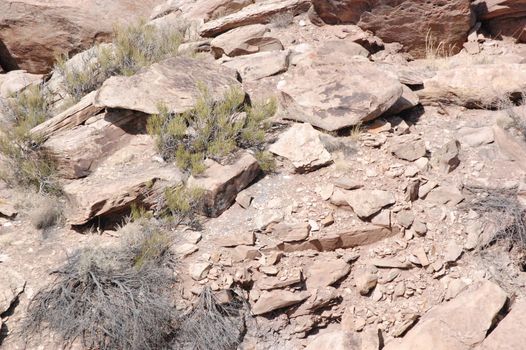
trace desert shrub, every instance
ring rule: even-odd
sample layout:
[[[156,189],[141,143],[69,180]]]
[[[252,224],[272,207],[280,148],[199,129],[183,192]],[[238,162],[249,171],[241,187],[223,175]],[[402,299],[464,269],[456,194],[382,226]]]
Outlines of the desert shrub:
[[[40,193],[49,193],[56,194],[61,191],[56,178],[56,168],[54,162],[46,155],[41,152],[40,147],[42,140],[37,136],[30,133],[31,129],[51,117],[50,96],[42,85],[35,85],[29,87],[8,100],[3,108],[9,119],[10,125],[6,126],[0,136],[0,153],[3,157],[4,166],[0,171],[0,178],[11,185],[34,188]]]
[[[173,261],[169,247],[171,240],[163,233],[154,228],[144,226],[137,234],[123,237],[122,244],[115,248],[104,247],[83,249],[70,256],[64,266],[55,272],[55,280],[48,286],[38,292],[30,302],[23,329],[29,340],[49,332],[61,336],[67,347],[79,340],[87,349],[157,349],[166,348],[175,326],[174,322],[175,318],[171,292],[174,282],[173,272],[170,267]]]
[[[241,342],[245,328],[244,317],[247,310],[247,305],[238,298],[234,298],[231,303],[222,304],[215,298],[212,292],[209,288],[204,288],[200,295],[199,299],[190,312],[181,318],[180,326],[177,332],[173,348],[176,349],[186,348],[196,350],[229,350],[236,349]]]
[[[479,214],[483,221],[486,236],[482,242],[480,248],[483,249],[495,242],[506,242],[524,251],[526,248],[526,211],[523,205],[519,201],[517,195],[517,189],[508,189],[472,188],[468,188],[470,195],[465,207],[474,211]]]
[[[63,77],[65,90],[75,102],[90,92],[99,88],[105,80],[112,76],[119,75],[133,75],[141,68],[152,64],[170,56],[175,56],[179,46],[183,39],[186,26],[182,21],[180,25],[158,27],[148,24],[143,20],[125,26],[117,25],[114,29],[113,41],[111,46],[97,46],[84,53],[81,62],[76,65],[67,65],[67,57],[60,57],[55,66],[55,72]]]
[[[56,198],[50,197],[43,197],[42,199],[38,200],[34,203],[34,207],[29,214],[29,218],[33,226],[37,229],[41,230],[47,229],[54,226],[59,222],[62,217],[62,207]]]
[[[180,185],[173,188],[166,188],[164,195],[164,203],[162,203],[163,210],[160,216],[176,224],[185,223],[191,225],[197,224],[196,212],[198,212],[202,205],[203,198],[205,193],[203,189],[191,187],[184,185]]]
[[[220,101],[215,101],[204,87],[202,92],[193,109],[181,115],[171,113],[165,105],[159,105],[159,114],[152,116],[148,122],[148,132],[156,138],[158,149],[165,160],[174,160],[181,169],[190,171],[194,175],[202,173],[205,169],[204,161],[208,158],[219,162],[240,148],[258,150],[264,145],[266,132],[269,127],[268,119],[276,112],[276,104],[274,99],[267,103],[257,104],[252,106],[245,102],[245,95],[239,88],[231,88]]]
[[[276,162],[274,157],[273,154],[268,151],[258,151],[255,153],[255,157],[258,162],[259,165],[263,172],[268,173],[273,173],[276,169]]]
[[[526,90],[514,96],[507,95],[500,99],[497,103],[497,109],[504,111],[509,118],[509,123],[504,127],[511,128],[518,132],[526,140]]]

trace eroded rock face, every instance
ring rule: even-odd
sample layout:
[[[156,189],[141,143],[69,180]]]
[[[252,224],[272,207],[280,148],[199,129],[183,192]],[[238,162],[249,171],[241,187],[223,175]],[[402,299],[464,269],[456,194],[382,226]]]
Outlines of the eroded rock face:
[[[523,330],[523,327],[526,323],[526,302],[522,301],[517,301],[512,307],[510,312],[505,317],[483,342],[479,350],[509,350],[522,348],[526,342],[526,334]]]
[[[307,11],[310,5],[310,1],[306,0],[270,0],[272,1],[258,2],[248,6],[239,11],[206,23],[202,26],[199,32],[201,36],[208,37],[216,36],[229,30],[235,28],[252,24],[263,23],[268,23],[274,15],[281,13],[289,12],[294,14],[298,14]]]
[[[269,30],[265,25],[259,24],[255,24],[234,29],[217,37],[211,41],[211,49],[215,57],[219,59],[223,54],[231,57],[250,54],[265,51],[279,50],[283,49],[283,46],[279,40],[270,36],[266,35]]]
[[[441,43],[455,52],[462,50],[462,44],[466,41],[468,33],[473,23],[469,0],[448,0],[430,1],[408,0],[403,1],[397,0],[313,0],[314,7],[320,17],[327,23],[331,24],[350,23],[357,24],[363,29],[372,31],[385,42],[401,42],[407,50],[415,56],[420,57],[425,56],[426,44],[426,37],[431,34],[437,44]]]
[[[526,43],[526,2],[522,0],[478,0],[474,2],[474,8],[478,19],[483,21],[483,23],[490,32],[496,36],[508,36],[516,38],[519,42]]]
[[[211,98],[220,100],[231,87],[242,87],[236,78],[236,71],[220,65],[203,61],[180,57],[176,57],[159,62],[131,77],[112,77],[105,82],[95,97],[94,106],[110,108],[118,108],[139,111],[149,114],[158,113],[159,103],[163,103],[171,112],[182,113],[192,108],[202,92],[199,88],[201,84],[205,83]]]
[[[429,311],[407,335],[399,342],[392,342],[386,345],[386,350],[403,350],[407,349],[416,350],[432,349],[441,350],[449,350],[453,349],[462,350],[472,349],[475,345],[480,344],[484,339],[488,330],[492,325],[495,317],[504,305],[507,298],[506,294],[501,288],[489,281],[484,281],[476,289],[464,292],[450,302],[438,306]]]
[[[424,89],[417,91],[416,92],[423,104],[438,103],[446,103],[464,106],[470,108],[487,108],[494,107],[504,98],[508,96],[517,97],[518,94],[526,89],[526,65],[522,64],[488,64],[486,65],[474,65],[470,67],[459,67],[454,69],[440,70],[432,77],[424,80]]]
[[[95,43],[110,40],[114,22],[133,21],[141,17],[148,17],[152,8],[162,0],[146,0],[142,1],[126,0],[105,1],[91,0],[82,1],[68,0],[48,0],[44,1],[30,0],[5,0],[0,3],[0,26],[2,30],[0,34],[0,65],[5,70],[24,69],[32,73],[45,73],[51,70],[57,53],[75,53],[91,46]]]
[[[182,15],[184,18],[192,20],[200,19],[206,22],[214,19],[234,13],[249,5],[253,4],[256,0],[196,0],[192,1],[184,0],[168,0],[163,4],[156,6],[152,12],[151,19],[155,19],[171,13],[176,13]]]

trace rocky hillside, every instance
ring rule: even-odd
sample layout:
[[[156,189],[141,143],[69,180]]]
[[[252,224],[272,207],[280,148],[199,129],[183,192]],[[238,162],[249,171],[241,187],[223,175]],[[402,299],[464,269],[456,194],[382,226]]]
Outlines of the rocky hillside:
[[[526,348],[526,77],[526,3],[521,0],[370,0],[154,0],[142,1],[4,0],[0,2],[0,349],[43,349],[352,350],[518,350]]]

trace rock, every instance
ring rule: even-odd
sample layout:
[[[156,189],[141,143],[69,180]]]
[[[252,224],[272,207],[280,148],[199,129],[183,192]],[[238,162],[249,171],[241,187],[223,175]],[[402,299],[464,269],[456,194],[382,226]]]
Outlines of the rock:
[[[375,225],[382,226],[388,228],[390,228],[392,223],[391,222],[391,211],[386,209],[383,209],[376,215],[371,218],[371,223]]]
[[[463,106],[470,108],[482,108],[497,107],[500,102],[504,98],[516,95],[526,89],[526,65],[522,64],[502,64],[497,64],[473,65],[469,67],[457,67],[453,69],[444,70],[440,70],[432,77],[424,80],[424,88],[416,92],[423,104],[441,103],[444,104],[453,104]]]
[[[237,245],[233,250],[233,257],[236,263],[237,262],[241,262],[249,260],[253,260],[261,256],[261,254],[259,250],[255,247],[242,245]]]
[[[166,188],[176,186],[182,182],[182,174],[175,166],[167,164],[162,165],[154,160],[156,152],[152,139],[148,135],[136,136],[126,145],[119,145],[123,147],[112,153],[110,146],[105,149],[109,154],[88,177],[75,180],[64,185],[64,192],[70,202],[71,209],[65,214],[69,224],[76,226],[87,224],[91,220],[96,218],[105,219],[119,218],[126,213],[132,203],[147,208],[155,207],[159,202]],[[77,141],[84,135],[81,133],[76,135]],[[76,138],[72,135],[72,142]]]
[[[301,305],[294,311],[291,317],[295,318],[299,316],[311,315],[318,310],[332,306],[330,305],[339,300],[341,296],[337,289],[333,287],[325,287],[316,289],[309,291],[313,294]]]
[[[431,180],[424,184],[419,187],[418,196],[418,197],[422,199],[427,197],[426,196],[435,188],[438,187],[438,183],[434,181]]]
[[[6,71],[17,69],[23,69],[33,73],[48,73],[52,68],[57,55],[75,53],[87,48],[98,42],[111,41],[114,23],[124,21],[131,23],[142,17],[147,17],[154,5],[159,4],[162,0],[147,0],[143,1],[123,0],[117,0],[109,2],[101,2],[97,0],[88,0],[80,2],[72,0],[49,0],[45,1],[29,0],[5,0],[0,3],[0,26],[3,30],[0,34],[0,42],[5,49],[0,54],[0,66]]]
[[[418,235],[422,236],[426,234],[427,232],[427,227],[425,223],[418,219],[417,219],[413,222],[412,227],[412,228]]]
[[[378,281],[378,277],[377,273],[373,271],[369,268],[362,271],[356,271],[354,277],[354,281],[358,290],[361,295],[368,295],[371,290],[375,288]]]
[[[468,33],[473,23],[469,0],[455,0],[442,3],[439,7],[436,3],[413,0],[397,1],[389,0],[382,0],[373,2],[336,0],[313,0],[314,9],[324,22],[332,24],[350,23],[357,24],[360,28],[371,31],[385,42],[400,42],[414,57],[425,57],[430,35],[436,45],[442,45],[455,53],[462,49],[462,45],[467,39]],[[408,18],[412,18],[408,26]]]
[[[417,258],[420,265],[424,267],[428,266],[430,263],[425,250],[421,247],[417,248],[413,251],[414,254]]]
[[[460,137],[459,139],[461,143],[469,146],[470,147],[477,147],[494,142],[494,135],[493,131],[491,127],[486,127],[474,128],[464,127],[459,130]]]
[[[149,67],[130,77],[121,76],[108,78],[95,96],[94,106],[125,109],[139,111],[149,114],[159,113],[158,108],[160,102],[164,103],[170,112],[177,113],[182,113],[193,108],[202,91],[200,91],[200,85],[205,82],[211,99],[220,100],[229,89],[241,86],[237,80],[235,71],[212,62],[181,57],[177,57],[164,60]]]
[[[361,349],[361,342],[357,336],[352,333],[350,333],[343,331],[335,331],[331,332],[327,332],[317,336],[304,350],[354,350]]]
[[[464,196],[462,194],[458,189],[451,187],[447,188],[443,187],[440,187],[430,192],[425,199],[431,202],[441,204],[448,204],[454,206],[458,204],[464,200]]]
[[[350,271],[350,265],[342,259],[318,259],[308,266],[306,274],[306,285],[309,290],[332,285],[347,275]]]
[[[288,225],[283,223],[280,223],[273,227],[273,233],[280,241],[285,242],[290,242],[303,241],[309,237],[310,229],[310,224],[301,224],[293,226]]]
[[[226,247],[234,247],[240,245],[246,245],[250,246],[255,244],[255,236],[253,232],[240,231],[242,232],[231,233],[224,236],[218,238],[217,242],[219,246]]]
[[[23,70],[14,70],[7,73],[1,76],[0,83],[0,98],[7,98],[11,97],[20,92],[27,87],[31,85],[37,85],[43,81],[43,75],[39,74],[32,74],[27,72]],[[1,60],[0,63],[1,66]]]
[[[100,113],[104,109],[101,107],[95,107],[93,104],[96,93],[95,91],[85,96],[76,104],[68,108],[64,111],[38,125],[31,130],[31,134],[47,139],[53,135],[63,131],[72,129],[85,123],[90,118]]]
[[[392,153],[397,157],[404,160],[411,161],[415,161],[420,158],[425,156],[427,152],[425,142],[422,140],[417,140],[415,141],[411,141],[405,142],[397,146],[392,149]]]
[[[208,262],[197,262],[199,263],[194,263],[189,266],[189,273],[192,278],[197,281],[199,281],[205,278],[212,267],[212,264]]]
[[[280,223],[284,218],[284,213],[279,210],[275,210],[271,209],[271,210],[262,211],[258,211],[258,212],[254,220],[255,229],[258,231],[265,231],[270,225]]]
[[[398,114],[402,112],[413,108],[419,105],[420,101],[418,95],[405,85],[403,85],[403,91],[402,95],[385,113],[386,116]]]
[[[344,177],[340,177],[334,181],[334,186],[347,190],[353,190],[358,189],[363,187],[363,186],[362,182],[356,180],[346,176],[342,176]]]
[[[400,350],[404,349],[419,350],[429,349],[444,350],[456,349],[461,350],[467,350],[472,348],[483,341],[495,318],[504,305],[507,298],[506,294],[501,288],[489,281],[485,281],[477,285],[477,288],[464,292],[449,302],[436,306],[424,315],[417,325],[410,330],[400,342],[391,342],[386,345],[385,350]],[[480,305],[485,305],[481,309]]]
[[[14,206],[8,202],[1,199],[0,200],[0,217],[13,218],[17,216],[18,212]]]
[[[348,203],[357,215],[362,218],[367,218],[378,212],[383,208],[395,203],[395,198],[391,192],[379,190],[373,190],[359,189],[357,190],[351,191],[347,194],[346,199]]]
[[[263,51],[269,51],[282,50],[283,46],[279,40],[265,35],[270,31],[265,25],[259,24],[254,24],[237,28],[220,35],[211,41],[211,49],[216,59],[224,55],[231,57],[251,54]]]
[[[211,160],[206,161],[208,166],[204,173],[197,177],[191,176],[187,181],[188,186],[204,189],[205,191],[203,207],[203,211],[207,216],[214,217],[218,216],[233,204],[238,193],[249,185],[259,174],[261,170],[257,161],[251,154],[245,153],[237,157],[236,163],[228,165],[222,165]]]
[[[253,198],[252,196],[246,193],[246,191],[241,191],[236,197],[235,201],[243,208],[245,209],[249,208]]]
[[[311,124],[304,124],[295,124],[279,137],[278,141],[270,146],[269,151],[280,156],[287,158],[292,162],[296,172],[302,173],[312,171],[329,164],[333,161],[330,154],[325,148],[320,139],[320,133],[314,129]]]
[[[202,235],[200,232],[194,231],[186,231],[184,235],[185,240],[192,244],[196,244],[202,239]]]
[[[305,291],[303,292],[291,292],[283,290],[275,290],[270,292],[264,291],[257,301],[252,307],[252,313],[255,315],[260,315],[279,309],[297,304],[307,299],[310,295],[310,293]]]
[[[2,266],[2,272],[0,275],[0,315],[1,315],[8,310],[12,304],[25,289],[26,282],[19,273],[7,268]]]
[[[444,261],[447,262],[454,262],[458,260],[462,254],[463,251],[462,246],[458,245],[455,241],[450,241],[447,246],[444,255]]]
[[[259,279],[256,283],[256,287],[261,290],[268,290],[279,289],[295,285],[303,281],[301,271],[298,269],[294,269],[285,276],[277,277],[270,277]]]
[[[322,53],[316,53],[313,64],[298,66],[292,74],[288,75],[278,89],[282,92],[288,118],[305,122],[328,131],[334,131],[352,126],[375,119],[385,112],[402,96],[403,88],[399,81],[386,74],[369,62],[353,62],[352,57],[336,55],[328,57]]]
[[[190,255],[197,251],[199,249],[197,245],[193,243],[185,243],[178,246],[174,249],[176,254],[182,257],[185,257]]]
[[[485,28],[489,29],[491,34],[498,37],[503,36],[513,37],[522,43],[526,43],[526,34],[524,30],[526,23],[526,2],[519,0],[512,1],[504,0],[476,0],[473,5],[474,10],[477,16],[477,19],[482,21]]]
[[[272,17],[281,13],[291,13],[295,15],[307,11],[310,5],[309,0],[270,0],[272,1],[258,2],[245,7],[241,10],[205,23],[200,29],[199,34],[205,37],[212,37],[225,32],[231,29],[248,25],[262,23],[269,23]]]
[[[461,279],[452,279],[451,281],[450,279],[444,298],[446,300],[450,300],[454,298],[460,294],[467,286],[467,284]]]
[[[384,258],[380,259],[376,258],[378,259],[373,259],[369,262],[373,265],[380,268],[389,268],[408,269],[413,267],[413,266],[410,262],[406,261],[402,262],[396,259],[392,258]]]
[[[506,131],[498,126],[494,126],[493,129],[496,144],[503,155],[508,159],[516,162],[519,167],[524,171],[526,171],[526,143],[523,141],[516,138]]]
[[[521,301],[517,301],[512,305],[511,310],[483,342],[480,347],[480,350],[510,350],[523,348],[526,341],[526,335],[523,330],[523,328],[526,323],[526,302],[522,299]]]
[[[460,150],[460,141],[454,140],[447,143],[442,147],[436,151],[432,154],[431,163],[433,167],[437,169],[443,173],[447,174],[457,168],[460,163],[460,159],[458,158]]]
[[[410,228],[413,223],[415,219],[415,217],[412,211],[408,210],[402,210],[396,214],[396,220],[398,224],[405,228]]]
[[[253,4],[255,0],[203,0],[189,1],[169,0],[163,4],[159,5],[154,8],[150,17],[151,20],[157,19],[172,13],[176,13],[186,19],[192,21],[201,20],[205,22],[224,16],[234,13],[249,5]]]
[[[278,51],[262,52],[254,54],[232,58],[224,61],[223,65],[238,71],[243,81],[253,81],[279,74],[287,71],[289,64],[289,50],[284,51]]]

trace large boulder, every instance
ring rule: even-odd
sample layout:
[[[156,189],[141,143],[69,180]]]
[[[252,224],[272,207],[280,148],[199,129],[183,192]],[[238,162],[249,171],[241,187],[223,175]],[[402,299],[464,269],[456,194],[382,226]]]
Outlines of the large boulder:
[[[356,56],[346,51],[343,44],[338,48],[327,43],[309,54],[305,59],[301,60],[296,69],[287,73],[277,87],[282,93],[283,103],[287,110],[287,118],[309,123],[316,127],[329,131],[333,131],[357,125],[361,123],[375,119],[391,108],[403,94],[403,85],[395,78],[386,74],[371,63],[364,60],[363,56]]]
[[[119,76],[108,79],[99,90],[95,97],[94,106],[125,109],[138,111],[150,114],[158,113],[159,103],[164,103],[170,112],[182,113],[192,108],[202,92],[200,88],[204,83],[207,88],[211,98],[218,100],[232,87],[242,87],[237,78],[236,71],[216,63],[180,57],[174,57],[157,63],[131,77]]]
[[[174,13],[183,17],[189,20],[202,20],[206,22],[214,19],[234,13],[249,5],[253,4],[255,0],[182,0],[169,0],[164,3],[155,7],[152,12],[151,19],[156,19],[169,14]]]
[[[0,65],[5,71],[17,69],[24,69],[32,73],[45,73],[51,70],[57,54],[65,53],[69,54],[78,52],[91,46],[95,43],[110,40],[114,24],[121,21],[126,23],[149,15],[152,8],[162,0],[146,0],[142,1],[126,0],[114,0],[110,1],[88,0],[81,1],[73,0],[1,0],[0,5]]]
[[[223,54],[230,57],[251,54],[264,51],[282,50],[283,46],[279,40],[267,35],[269,29],[267,26],[260,24],[251,25],[237,28],[220,35],[211,41],[211,48],[212,52],[216,58],[220,58]]]
[[[477,19],[482,21],[484,25],[490,32],[493,36],[508,36],[516,38],[519,42],[526,43],[526,1],[522,0],[478,0],[474,2],[474,7],[477,17]]]
[[[104,160],[90,176],[70,182],[64,186],[64,191],[71,204],[66,216],[69,224],[73,226],[79,226],[89,223],[92,219],[97,219],[99,224],[103,225],[105,220],[112,221],[116,218],[121,219],[127,212],[132,204],[147,208],[154,207],[159,203],[165,188],[176,186],[182,182],[182,174],[175,166],[168,164],[160,164],[156,159],[156,150],[153,139],[146,135],[134,137],[127,145],[122,147]]]
[[[511,96],[517,98],[526,90],[526,64],[488,64],[486,65],[477,65],[437,71],[434,76],[423,80],[424,88],[416,92],[423,104],[436,103],[454,104],[464,106],[470,108],[480,108],[497,107],[502,100]]]
[[[431,44],[430,37],[436,45],[440,45],[454,52],[460,51],[464,42],[473,23],[470,5],[470,0],[443,0],[431,1],[409,0],[313,0],[314,8],[321,19],[327,23],[332,24],[348,23],[357,24],[363,29],[372,31],[386,42],[401,42],[409,52],[418,57],[424,56],[426,52],[426,44]]]
[[[409,331],[401,341],[394,341],[387,344],[384,350],[426,350],[430,349],[439,350],[468,350],[481,343],[494,322],[495,318],[506,302],[507,296],[503,290],[492,282],[484,281],[474,288],[464,292],[450,302],[437,306],[424,315],[415,327]]]
[[[272,0],[268,1],[258,1],[254,4],[248,6],[239,11],[206,23],[201,27],[199,32],[201,36],[208,37],[216,36],[231,29],[252,24],[263,23],[269,23],[274,16],[281,13],[287,13],[298,14],[307,11],[310,5],[310,0]]]
[[[523,300],[517,302],[512,306],[511,310],[505,317],[484,341],[481,345],[480,350],[509,350],[520,349],[524,347],[526,343],[526,332],[524,332],[524,328],[526,325],[526,302]]]

